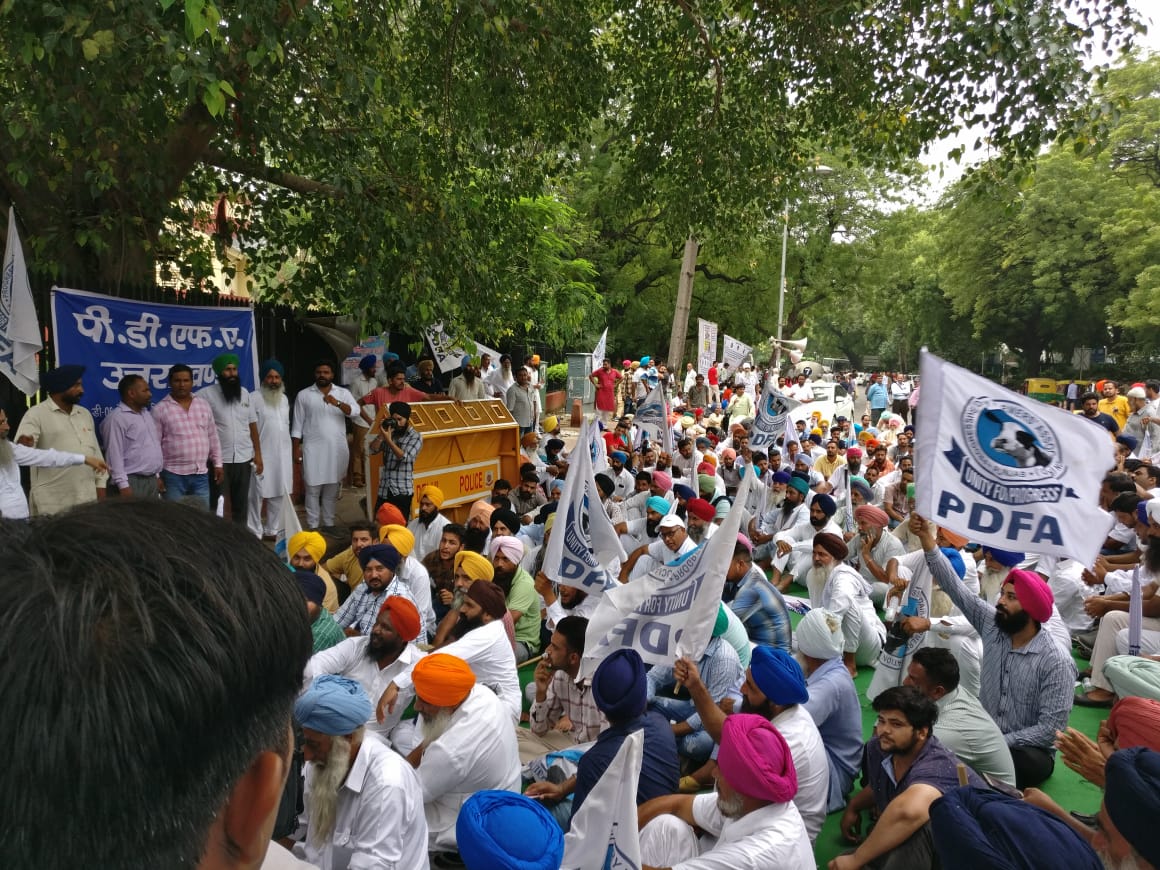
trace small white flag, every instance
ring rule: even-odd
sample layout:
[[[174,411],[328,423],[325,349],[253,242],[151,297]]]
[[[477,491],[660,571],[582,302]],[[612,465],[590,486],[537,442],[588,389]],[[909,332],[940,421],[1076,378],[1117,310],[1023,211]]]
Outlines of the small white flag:
[[[779,392],[773,379],[769,378],[766,382],[758,401],[757,413],[754,419],[749,444],[751,450],[769,453],[776,449],[776,439],[781,434],[797,436],[790,412],[799,407],[801,403]]]
[[[10,207],[7,239],[0,278],[0,372],[25,394],[31,396],[39,390],[39,378],[37,355],[42,349],[43,343],[21,244],[18,233],[14,209]]]
[[[924,350],[919,361],[924,400],[918,404],[915,453],[916,509],[924,517],[977,543],[1010,550],[1069,557],[1085,565],[1093,564],[1114,518],[1099,507],[1099,491],[1105,472],[1115,464],[1113,445],[1107,431],[1090,420],[1013,392],[967,370],[951,364]]]
[[[302,530],[290,493],[286,493],[283,497],[283,503],[281,515],[282,523],[282,528],[279,532],[275,544],[275,553],[288,565],[293,554],[288,552],[288,541]]]
[[[682,655],[698,661],[709,643],[721,600],[722,582],[733,556],[740,524],[754,476],[752,468],[745,468],[733,505],[717,532],[706,542],[668,564],[655,568],[644,577],[606,590],[589,621],[581,670],[584,675],[590,676],[602,660],[619,648],[635,649],[646,664],[669,664]]]
[[[556,519],[544,552],[543,573],[555,582],[579,588],[592,595],[601,595],[606,588],[617,585],[609,575],[605,567],[623,561],[626,555],[613,525],[601,503],[591,464],[591,443],[590,432],[594,425],[586,421],[582,424],[561,493]]]
[[[671,440],[671,427],[669,423],[667,398],[661,385],[657,384],[637,407],[633,422],[642,436],[646,435],[654,446],[661,445],[667,452],[671,452],[671,446],[667,446]],[[669,432],[667,442],[665,431]]]
[[[592,361],[591,372],[595,372],[600,369],[607,354],[606,350],[608,330],[607,327],[603,332],[595,348],[592,353]]]
[[[570,830],[565,836],[565,848],[560,870],[596,870],[600,868],[615,868],[619,870],[639,870],[641,864],[637,807],[638,782],[643,759],[644,729],[637,729],[626,737],[607,768],[571,819]]]

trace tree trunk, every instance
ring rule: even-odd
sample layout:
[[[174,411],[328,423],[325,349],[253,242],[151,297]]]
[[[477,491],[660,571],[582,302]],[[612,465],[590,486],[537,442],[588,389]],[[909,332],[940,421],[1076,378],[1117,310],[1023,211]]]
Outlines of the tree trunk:
[[[679,374],[683,368],[683,354],[685,347],[699,244],[691,233],[686,239],[670,338],[667,365],[669,371]]]

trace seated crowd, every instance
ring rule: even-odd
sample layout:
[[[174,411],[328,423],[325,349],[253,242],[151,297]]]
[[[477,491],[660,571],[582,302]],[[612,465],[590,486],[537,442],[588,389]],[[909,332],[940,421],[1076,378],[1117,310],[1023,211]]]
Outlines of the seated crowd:
[[[1105,478],[1100,501],[1118,519],[1096,564],[978,546],[914,512],[914,429],[899,412],[804,424],[798,440],[751,450],[752,419],[722,412],[678,412],[671,420],[673,453],[642,437],[631,416],[609,415],[595,480],[627,558],[604,566],[613,580],[629,585],[711,540],[729,513],[744,469],[753,477],[704,654],[650,667],[633,650],[616,650],[584,676],[585,635],[600,598],[552,581],[543,568],[570,456],[559,430],[525,433],[519,482],[502,481],[458,523],[442,513],[446,496],[435,485],[417,488],[414,518],[384,498],[373,522],[355,523],[340,549],[312,530],[289,537],[285,565],[250,533],[187,506],[120,499],[2,528],[0,576],[13,593],[1,632],[17,780],[34,787],[8,790],[0,866],[355,868],[560,868],[569,831],[598,802],[593,793],[630,738],[641,746],[637,793],[640,860],[645,868],[812,868],[819,831],[832,813],[851,849],[830,861],[831,868],[1022,867],[1160,868],[1160,841],[1147,830],[1160,808],[1160,660],[1127,654],[1128,593],[1137,567],[1144,586],[1142,652],[1160,653],[1160,490],[1134,443]],[[1098,813],[1080,817],[1041,791],[1058,758],[1104,791]],[[1067,727],[1075,703],[1111,708],[1096,736]],[[1090,684],[1077,695],[1073,644],[1091,656]],[[731,381],[736,395],[752,395],[759,378],[747,369]],[[870,740],[863,736],[863,701],[877,716]],[[685,388],[708,404],[712,394],[699,377]],[[873,667],[865,692],[853,679]]]

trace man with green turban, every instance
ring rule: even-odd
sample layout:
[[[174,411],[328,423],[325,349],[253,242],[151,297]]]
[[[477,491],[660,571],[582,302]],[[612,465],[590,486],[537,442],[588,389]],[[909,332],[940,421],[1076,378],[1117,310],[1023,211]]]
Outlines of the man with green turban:
[[[202,389],[199,394],[211,406],[221,448],[224,473],[222,481],[211,480],[211,505],[216,505],[220,496],[228,494],[229,516],[236,524],[246,524],[252,469],[260,476],[263,471],[263,460],[259,435],[256,401],[241,383],[238,369],[239,359],[235,353],[224,353],[215,358],[212,365],[218,382]]]

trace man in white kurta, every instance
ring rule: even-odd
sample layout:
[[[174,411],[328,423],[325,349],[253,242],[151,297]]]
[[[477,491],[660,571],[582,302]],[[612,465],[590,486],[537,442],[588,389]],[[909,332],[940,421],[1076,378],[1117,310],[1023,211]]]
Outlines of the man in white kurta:
[[[421,660],[414,669],[416,696],[415,708],[422,718],[420,725],[424,740],[409,758],[417,767],[422,789],[431,851],[456,851],[456,822],[463,803],[475,792],[486,789],[520,792],[521,778],[517,739],[507,708],[487,686],[475,684],[471,669],[460,658],[437,652]]]
[[[346,419],[355,420],[359,414],[359,406],[349,391],[333,383],[334,371],[330,363],[322,362],[315,367],[315,382],[296,396],[291,435],[295,461],[302,465],[307,525],[312,529],[334,526],[336,501],[349,463],[349,452],[346,433]]]
[[[886,634],[884,625],[878,618],[869,595],[870,587],[863,577],[843,561],[848,555],[848,549],[841,536],[821,532],[813,540],[813,566],[806,575],[811,607],[821,607],[841,618],[843,635],[843,659],[852,676],[856,676],[858,666],[870,665],[878,659]]]
[[[282,508],[285,496],[292,491],[293,483],[292,449],[290,431],[289,403],[284,391],[282,364],[272,359],[263,363],[261,389],[250,397],[255,405],[260,444],[264,464],[262,473],[251,477],[248,526],[255,535],[275,537],[283,530]]]

